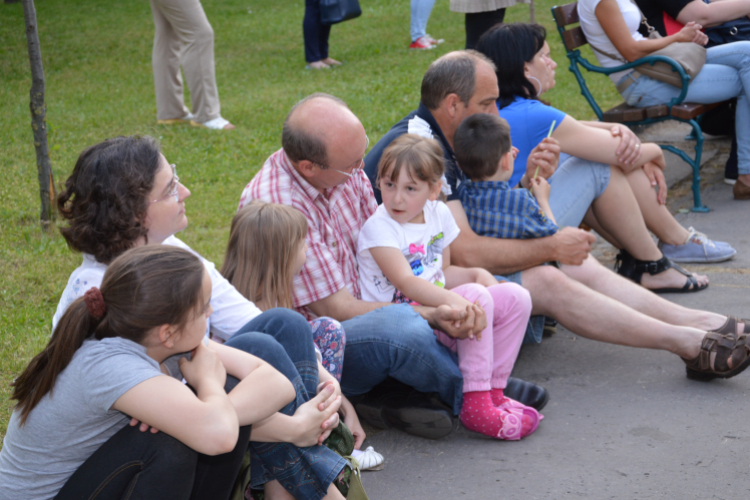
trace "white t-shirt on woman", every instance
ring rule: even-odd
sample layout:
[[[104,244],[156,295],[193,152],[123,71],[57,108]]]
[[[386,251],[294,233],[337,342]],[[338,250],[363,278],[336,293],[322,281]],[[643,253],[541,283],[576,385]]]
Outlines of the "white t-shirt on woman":
[[[595,9],[602,0],[579,0],[577,8],[581,27],[590,45],[601,51],[617,56],[621,59],[614,59],[594,49],[594,53],[601,66],[607,68],[615,67],[623,64],[625,60],[608,38],[595,15]],[[638,31],[641,21],[641,13],[635,4],[629,0],[615,0],[619,6],[620,10],[633,39],[637,41],[645,38]],[[614,83],[618,83],[622,77],[633,70],[627,70],[611,74],[610,77]]]
[[[208,327],[212,333],[223,340],[227,340],[248,322],[263,312],[238,292],[219,272],[213,263],[203,258],[175,236],[170,236],[162,244],[170,245],[190,251],[202,261],[212,281],[212,292],[211,305],[214,311],[209,319]],[[87,290],[93,287],[100,287],[108,265],[98,262],[92,255],[84,254],[82,265],[73,271],[63,292],[53,319],[53,330],[64,313],[73,301],[84,295]]]

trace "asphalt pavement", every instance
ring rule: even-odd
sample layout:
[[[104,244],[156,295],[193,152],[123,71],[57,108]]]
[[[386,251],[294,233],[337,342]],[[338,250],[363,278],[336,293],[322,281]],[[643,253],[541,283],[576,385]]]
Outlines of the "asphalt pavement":
[[[552,395],[543,413],[544,418],[535,434],[517,442],[498,441],[458,428],[446,438],[432,442],[394,430],[376,432],[366,442],[386,457],[386,467],[383,471],[363,473],[363,483],[371,499],[453,499],[457,498],[496,499],[717,499],[750,498],[750,370],[734,378],[703,383],[686,379],[684,363],[676,356],[666,352],[617,346],[586,340],[561,327],[539,345],[523,347],[513,375],[545,386]],[[739,252],[733,260],[722,264],[684,266],[710,276],[710,288],[697,293],[664,295],[670,300],[681,305],[750,318],[750,244],[748,216],[750,203],[732,200],[732,188],[722,182],[728,142],[720,139],[707,145],[703,196],[710,213],[684,213],[691,204],[685,164],[671,156],[668,167],[671,207],[679,221],[709,235],[712,239],[730,242]],[[614,255],[610,246],[599,242],[595,254],[603,263],[610,264]],[[677,142],[684,136],[682,129],[667,127],[655,133],[670,133]],[[654,139],[654,131],[645,131],[642,136]]]

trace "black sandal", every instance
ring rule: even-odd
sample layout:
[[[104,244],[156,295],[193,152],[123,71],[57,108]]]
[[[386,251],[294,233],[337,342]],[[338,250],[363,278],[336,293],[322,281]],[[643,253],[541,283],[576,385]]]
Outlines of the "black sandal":
[[[699,285],[696,279],[693,275],[664,256],[660,259],[655,261],[645,261],[636,259],[625,250],[621,250],[616,259],[614,270],[619,274],[633,281],[638,284],[641,284],[641,280],[644,273],[651,275],[657,275],[671,268],[676,270],[687,277],[685,285],[681,288],[668,288],[648,289],[655,293],[687,293],[700,291],[707,288],[709,284]]]
[[[708,332],[703,339],[699,355],[691,360],[682,359],[686,364],[686,374],[689,379],[701,381],[709,381],[715,378],[730,378],[744,371],[750,364],[750,347],[747,335],[725,335],[714,332]],[[710,359],[712,353],[716,353],[713,369],[711,368]],[[728,367],[728,359],[732,360],[733,368]]]

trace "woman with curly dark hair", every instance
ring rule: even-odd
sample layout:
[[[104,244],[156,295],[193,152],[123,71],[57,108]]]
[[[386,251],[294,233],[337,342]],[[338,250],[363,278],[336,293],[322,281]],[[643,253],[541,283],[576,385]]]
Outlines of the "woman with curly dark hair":
[[[279,308],[262,312],[235,289],[215,268],[214,264],[201,257],[174,235],[188,226],[184,203],[191,193],[180,181],[174,164],[170,164],[160,151],[157,141],[150,137],[131,136],[108,139],[83,151],[58,200],[58,208],[68,225],[60,230],[72,250],[83,252],[83,263],[73,272],[61,297],[53,322],[54,327],[71,304],[93,287],[99,287],[109,263],[130,248],[146,245],[170,245],[190,251],[201,260],[211,281],[211,306],[213,312],[207,323],[206,335],[226,341],[226,345],[254,354],[286,374],[275,362],[279,349],[283,349],[282,358],[293,363],[297,374],[290,377],[297,391],[297,400],[269,419],[253,425],[251,437],[252,450],[257,458],[253,460],[252,485],[265,489],[269,499],[286,490],[299,499],[341,498],[332,481],[343,472],[345,460],[320,444],[338,422],[337,413],[329,417],[331,407],[335,413],[341,404],[340,387],[317,360],[310,327],[306,320],[296,312]],[[319,391],[332,391],[323,409],[307,404]],[[283,474],[278,474],[279,463],[286,464]],[[272,359],[266,359],[268,351],[273,351]]]

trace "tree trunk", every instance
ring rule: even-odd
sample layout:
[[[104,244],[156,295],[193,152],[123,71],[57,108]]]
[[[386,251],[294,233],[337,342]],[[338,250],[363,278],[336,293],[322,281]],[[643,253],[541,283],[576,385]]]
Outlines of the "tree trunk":
[[[31,124],[33,132],[38,174],[41,204],[40,219],[46,229],[51,216],[50,187],[53,182],[52,177],[47,136],[46,119],[45,84],[37,25],[36,11],[33,0],[22,0],[26,27],[26,33],[32,79],[32,84],[30,92],[30,107],[32,120]]]
[[[534,0],[531,0],[530,5],[529,3],[530,17],[530,23],[534,24],[535,22],[535,7]]]

